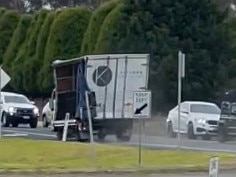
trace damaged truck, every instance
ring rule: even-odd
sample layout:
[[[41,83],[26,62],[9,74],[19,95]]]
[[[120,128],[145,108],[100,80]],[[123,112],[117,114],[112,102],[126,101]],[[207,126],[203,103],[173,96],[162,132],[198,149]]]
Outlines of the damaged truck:
[[[92,124],[93,134],[97,136],[99,140],[104,140],[107,135],[116,135],[117,139],[123,141],[129,141],[132,135],[132,131],[134,118],[133,113],[133,92],[138,91],[147,90],[149,73],[149,54],[104,54],[100,55],[89,55],[66,60],[56,60],[52,63],[54,78],[55,89],[53,91],[49,100],[49,106],[53,112],[52,130],[56,132],[58,140],[62,140],[66,114],[69,113],[68,130],[67,138],[74,138],[78,141],[86,141],[90,140],[88,114],[86,104],[85,93],[89,93],[89,107],[92,119]]]

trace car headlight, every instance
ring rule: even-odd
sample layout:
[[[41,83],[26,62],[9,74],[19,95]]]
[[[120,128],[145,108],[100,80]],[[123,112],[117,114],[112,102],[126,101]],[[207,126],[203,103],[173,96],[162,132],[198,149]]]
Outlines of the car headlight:
[[[39,113],[39,109],[38,108],[34,108],[33,112],[34,112],[35,115],[38,115]]]
[[[16,113],[16,108],[12,107],[9,107],[8,110],[9,113]]]
[[[197,123],[198,121],[198,124],[206,124],[206,120],[204,119],[198,119]]]

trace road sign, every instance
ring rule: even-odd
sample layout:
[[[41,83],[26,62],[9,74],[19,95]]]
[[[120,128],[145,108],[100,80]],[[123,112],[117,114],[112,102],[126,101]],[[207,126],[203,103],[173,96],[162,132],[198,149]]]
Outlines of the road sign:
[[[218,159],[219,161],[218,157],[214,157],[210,159],[209,170],[209,177],[218,177]]]
[[[0,80],[1,84],[0,85],[1,85],[1,89],[7,85],[7,84],[10,80],[11,79],[7,73],[1,68],[1,79],[0,77],[1,81]]]
[[[143,118],[151,118],[151,92],[149,91],[135,91],[133,95],[133,111],[134,117]]]

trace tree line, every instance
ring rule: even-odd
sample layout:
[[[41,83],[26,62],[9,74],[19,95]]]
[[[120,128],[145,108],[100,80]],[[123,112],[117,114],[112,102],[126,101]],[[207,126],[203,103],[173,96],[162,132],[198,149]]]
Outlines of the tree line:
[[[177,92],[177,58],[178,50],[182,50],[186,55],[186,77],[183,82],[183,100],[215,100],[226,89],[233,89],[236,85],[236,72],[234,68],[236,64],[235,59],[236,52],[235,48],[236,28],[235,18],[229,17],[227,9],[222,12],[212,0],[178,0],[174,1],[170,0],[112,0],[101,4],[95,10],[85,6],[71,7],[54,10],[50,10],[42,9],[31,14],[21,13],[0,7],[0,62],[3,63],[3,67],[10,75],[12,79],[10,83],[5,89],[20,92],[28,95],[32,97],[48,97],[54,86],[51,62],[57,59],[66,59],[81,56],[87,54],[118,53],[150,53],[151,55],[149,88],[153,91],[153,106],[155,110],[166,110],[176,104]]]

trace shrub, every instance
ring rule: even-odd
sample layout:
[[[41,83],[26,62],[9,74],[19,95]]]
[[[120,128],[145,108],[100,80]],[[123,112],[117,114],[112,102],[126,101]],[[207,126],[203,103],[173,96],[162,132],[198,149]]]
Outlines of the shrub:
[[[50,32],[46,46],[44,58],[44,65],[40,73],[39,85],[42,85],[42,91],[46,94],[50,93],[53,86],[53,77],[51,65],[52,61],[59,58],[63,59],[80,55],[80,51],[83,38],[86,29],[88,25],[91,13],[87,8],[83,7],[77,8],[70,8],[62,10],[56,17],[52,24]]]
[[[89,54],[93,52],[96,44],[97,42],[98,36],[100,32],[100,29],[102,25],[104,20],[106,17],[114,7],[118,4],[118,0],[111,0],[113,1],[108,1],[101,5],[98,9],[94,11],[91,17],[89,24],[88,29],[87,29],[84,37],[82,46],[81,51],[82,54]]]

